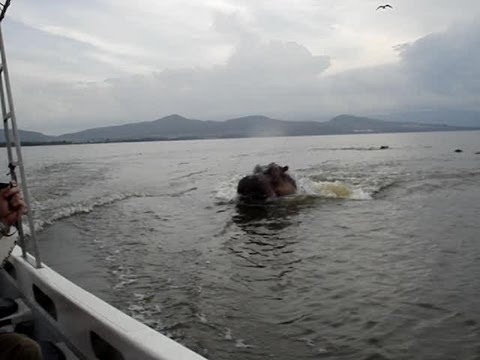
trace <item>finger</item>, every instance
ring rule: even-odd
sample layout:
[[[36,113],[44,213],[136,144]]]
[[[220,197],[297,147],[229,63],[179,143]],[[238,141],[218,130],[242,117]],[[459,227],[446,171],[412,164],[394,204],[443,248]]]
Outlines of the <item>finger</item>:
[[[25,214],[27,212],[27,208],[26,204],[22,201],[20,201],[17,206],[15,206],[14,210],[20,214]]]
[[[17,209],[21,207],[25,207],[25,203],[22,198],[17,197],[15,198],[10,200],[10,208],[15,209]]]
[[[19,200],[20,199],[21,201],[22,197],[21,194],[17,192],[18,193],[14,193],[14,194],[9,196],[9,201],[12,203]]]
[[[1,196],[5,198],[9,198],[16,195],[16,194],[20,194],[20,189],[17,187],[12,187],[14,188],[9,188],[5,190],[1,193]]]
[[[7,192],[11,191],[10,190],[10,188],[3,188],[5,189],[1,189],[0,192],[0,197],[5,198],[9,196],[6,196]]]
[[[8,206],[10,210],[15,210],[19,207],[23,205],[24,203],[23,199],[20,193],[15,193],[6,199],[8,202]]]
[[[15,193],[9,197],[10,201],[10,202],[19,201],[23,201],[23,198],[21,193],[19,192],[17,192]]]
[[[6,223],[9,225],[13,225],[17,222],[20,217],[20,214],[16,212],[12,212],[4,218]]]

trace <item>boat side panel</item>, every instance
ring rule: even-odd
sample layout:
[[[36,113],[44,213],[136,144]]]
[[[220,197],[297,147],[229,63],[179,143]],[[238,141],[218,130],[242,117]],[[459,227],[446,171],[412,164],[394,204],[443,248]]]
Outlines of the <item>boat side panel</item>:
[[[20,249],[16,247],[12,253],[10,260],[15,269],[16,275],[15,283],[18,289],[30,302],[38,305],[34,296],[33,289],[34,285],[50,298],[55,307],[57,320],[50,318],[49,322],[54,324],[71,345],[87,359],[97,359],[91,346],[91,331],[96,334],[122,354],[125,360],[131,359],[160,360],[206,360],[203,357],[190,350],[132,318],[69,281],[45,265],[39,269],[35,269],[22,258]],[[45,316],[49,317],[46,311],[41,311]]]

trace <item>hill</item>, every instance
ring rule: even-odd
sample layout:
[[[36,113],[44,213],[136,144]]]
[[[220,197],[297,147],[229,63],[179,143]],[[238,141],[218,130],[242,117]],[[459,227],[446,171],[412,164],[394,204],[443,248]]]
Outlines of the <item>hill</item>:
[[[476,111],[445,109],[444,109],[442,110],[423,110],[400,112],[377,116],[382,120],[419,123],[424,124],[439,124],[452,126],[473,127],[480,128],[480,112]]]
[[[54,143],[74,143],[136,141],[165,140],[194,139],[258,137],[317,135],[372,133],[417,132],[467,130],[480,129],[480,125],[476,127],[465,127],[401,121],[387,121],[349,115],[340,115],[326,122],[306,121],[287,121],[274,119],[259,115],[247,116],[223,121],[206,121],[190,119],[174,114],[152,121],[88,129],[83,131],[56,136],[49,136],[37,132],[21,131],[21,138],[23,144]],[[4,142],[2,136],[0,140]]]
[[[46,135],[42,133],[38,132],[23,130],[19,130],[19,135],[22,142],[23,143],[41,143],[53,141],[58,141],[57,137],[53,136]],[[4,130],[0,131],[0,143],[5,143]],[[12,141],[13,137],[10,130],[10,137]]]
[[[76,142],[130,141],[139,140],[161,140],[215,138],[256,137],[285,136],[314,135],[339,134],[372,133],[435,131],[443,131],[466,130],[470,129],[457,126],[453,126],[392,121],[386,121],[349,115],[340,115],[326,122],[304,121],[287,121],[274,119],[258,115],[242,117],[223,121],[205,121],[190,119],[177,115],[172,115],[153,121],[90,129],[84,131],[61,135],[58,139]]]

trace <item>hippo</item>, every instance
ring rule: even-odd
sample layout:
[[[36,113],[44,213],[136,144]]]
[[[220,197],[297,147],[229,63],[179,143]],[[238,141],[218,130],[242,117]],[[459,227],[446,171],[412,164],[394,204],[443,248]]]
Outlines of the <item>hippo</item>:
[[[288,166],[280,166],[275,163],[271,163],[265,166],[256,165],[253,171],[253,174],[243,177],[239,182],[237,188],[237,192],[242,200],[257,202],[261,202],[269,198],[294,194],[296,192],[297,188],[295,181],[287,172],[289,168]]]

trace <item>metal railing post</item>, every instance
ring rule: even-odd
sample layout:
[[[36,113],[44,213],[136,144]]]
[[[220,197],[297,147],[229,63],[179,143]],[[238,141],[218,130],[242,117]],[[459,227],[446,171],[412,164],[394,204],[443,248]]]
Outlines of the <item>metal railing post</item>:
[[[6,144],[8,151],[9,160],[11,168],[10,173],[12,180],[17,181],[14,166],[17,165],[20,171],[21,184],[24,198],[28,208],[27,217],[30,230],[30,242],[35,258],[37,268],[41,268],[41,261],[35,231],[33,217],[33,211],[31,207],[30,197],[27,184],[23,162],[23,158],[21,150],[21,144],[18,130],[16,120],[7,64],[1,24],[0,25],[0,45],[1,67],[1,71],[0,75],[2,79],[0,97],[4,122]],[[18,228],[23,256],[26,257],[25,238],[21,221],[18,221]],[[13,140],[16,152],[17,163],[13,163],[13,154],[11,148],[11,143],[8,125],[8,120],[11,120]],[[2,87],[5,86],[8,104],[8,109],[5,100],[5,94]]]

